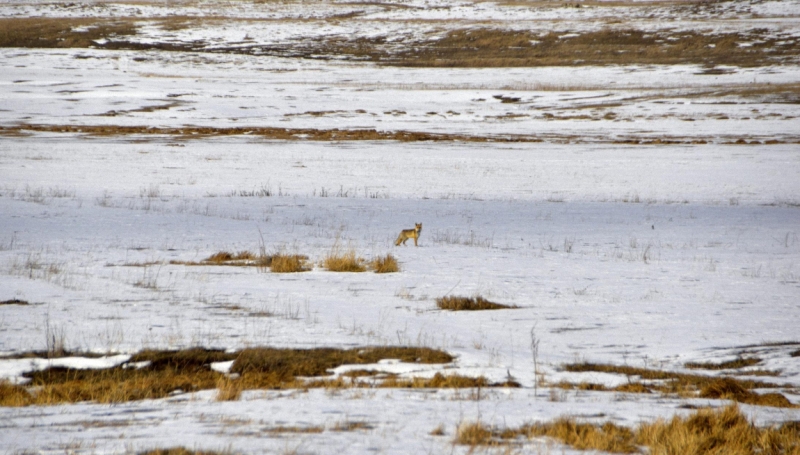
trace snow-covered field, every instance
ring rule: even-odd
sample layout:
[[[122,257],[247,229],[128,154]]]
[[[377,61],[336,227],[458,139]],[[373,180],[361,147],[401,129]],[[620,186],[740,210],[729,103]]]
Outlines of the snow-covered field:
[[[412,365],[387,361],[369,367],[411,378],[441,372],[504,381],[512,376],[523,388],[481,390],[317,389],[306,391],[248,391],[236,402],[216,402],[216,390],[113,405],[87,403],[0,409],[0,447],[6,453],[121,453],[176,446],[247,453],[466,453],[469,449],[452,443],[458,424],[476,419],[505,427],[563,416],[628,425],[689,412],[686,406],[721,405],[718,400],[535,387],[532,341],[539,341],[538,366],[545,382],[624,384],[625,375],[562,372],[563,364],[585,361],[684,371],[686,362],[718,362],[744,356],[762,359],[752,370],[772,370],[790,402],[800,404],[800,311],[800,140],[797,65],[733,67],[709,75],[701,65],[442,69],[389,67],[357,62],[219,53],[142,50],[0,48],[0,301],[23,300],[31,305],[0,305],[0,378],[22,384],[24,372],[54,366],[97,368],[120,364],[142,349],[293,347],[421,346],[442,349],[458,358],[450,365]],[[17,1],[0,6],[0,17],[210,17],[219,22],[173,32],[149,27],[135,39],[236,42],[246,36],[263,44],[339,33],[424,35],[460,25],[488,23],[510,27],[591,27],[627,16],[636,26],[700,30],[747,30],[757,25],[782,34],[800,34],[800,2],[726,2],[690,18],[679,13],[680,2],[583,8],[473,2],[406,2],[407,9],[337,3],[155,2],[56,4]],[[60,126],[81,127],[368,129],[459,135],[492,141],[346,141],[278,140],[261,135],[95,134],[58,132]],[[258,251],[262,248],[308,255],[317,265],[311,272],[279,275],[254,268],[174,265],[169,261],[199,261],[219,251]],[[318,264],[336,246],[353,249],[366,259],[390,253],[400,261],[400,273],[333,273]],[[480,295],[518,309],[451,313],[437,309],[434,299],[447,295]],[[741,406],[759,425],[800,420],[799,409]],[[18,354],[51,348],[54,338],[72,352],[109,354],[103,358],[20,359]],[[570,448],[543,439],[513,446],[518,453],[572,453]],[[419,247],[393,245],[398,232],[423,222]],[[324,428],[322,432],[290,433],[270,430],[290,426]],[[354,9],[363,20],[329,18]],[[356,421],[356,431],[338,431]],[[316,27],[315,17],[334,29]],[[236,19],[252,20],[238,29]]]

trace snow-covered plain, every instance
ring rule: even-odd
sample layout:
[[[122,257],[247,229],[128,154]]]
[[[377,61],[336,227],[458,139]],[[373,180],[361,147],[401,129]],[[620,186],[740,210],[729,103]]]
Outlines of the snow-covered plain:
[[[120,453],[175,446],[249,453],[465,453],[470,449],[451,444],[458,424],[477,419],[504,427],[566,415],[629,425],[688,412],[686,405],[722,405],[716,400],[535,388],[531,343],[534,334],[545,380],[621,384],[626,376],[562,372],[560,365],[581,360],[684,371],[685,362],[730,360],[743,355],[763,359],[754,369],[775,370],[788,400],[800,405],[800,357],[789,356],[800,347],[800,156],[797,102],[744,90],[800,83],[798,66],[735,68],[710,76],[699,66],[617,66],[592,68],[416,69],[383,67],[362,63],[205,53],[0,48],[0,188],[0,301],[20,298],[31,305],[0,305],[0,353],[6,356],[46,349],[54,334],[72,351],[110,354],[100,359],[1,359],[0,378],[22,383],[22,372],[62,365],[96,368],[118,364],[142,349],[359,346],[406,345],[440,348],[458,357],[454,364],[437,366],[384,362],[368,367],[409,377],[446,372],[504,381],[511,375],[523,388],[475,391],[366,389],[246,392],[239,401],[217,402],[213,391],[114,405],[83,404],[1,409],[0,447],[7,453]],[[244,31],[227,22],[232,37],[204,28],[181,30],[178,41],[216,35],[229,42],[250,34],[260,40],[333,33],[317,27],[293,28],[304,19],[366,9],[372,20],[332,24],[344,28],[395,27],[422,34],[447,22],[490,21],[520,28],[515,19],[595,27],[595,21],[624,13],[647,27],[672,16],[675,28],[746,29],[755,23],[796,34],[798,2],[728,3],[688,21],[667,3],[631,8],[535,8],[480,2],[412,2],[400,10],[348,4],[212,2],[53,5],[33,1],[0,6],[2,17],[226,16],[264,20]],[[18,130],[23,125],[193,126],[403,130],[495,138],[526,137],[526,142],[277,141],[255,135],[192,138],[184,135],[96,135]],[[257,251],[262,244],[269,250],[305,254],[318,263],[337,244],[368,258],[390,253],[399,258],[400,274],[332,273],[319,267],[301,274],[274,274],[253,268],[170,265],[170,260],[197,261],[219,251]],[[434,299],[449,294],[480,295],[518,309],[453,313],[436,309]],[[800,410],[742,406],[760,425],[800,419]],[[420,248],[392,246],[398,231],[423,222]],[[572,453],[569,449],[544,439],[513,447],[521,453]],[[283,433],[270,430],[288,427],[324,427],[321,433]],[[630,141],[674,140],[675,144],[621,144]],[[336,431],[350,421],[365,424],[357,431]],[[152,27],[144,37],[164,39],[164,30]],[[445,436],[430,434],[441,425]]]

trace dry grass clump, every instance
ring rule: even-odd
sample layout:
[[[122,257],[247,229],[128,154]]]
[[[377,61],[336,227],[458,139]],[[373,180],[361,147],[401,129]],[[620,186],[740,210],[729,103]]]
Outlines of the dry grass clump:
[[[271,272],[276,273],[292,273],[309,271],[311,269],[308,263],[308,257],[303,255],[294,255],[278,253],[271,257],[270,268]]]
[[[659,382],[645,385],[635,381],[631,384],[610,389],[598,384],[584,385],[575,385],[568,383],[558,383],[556,387],[569,388],[584,387],[584,390],[612,390],[637,393],[645,393],[656,391],[667,394],[677,394],[683,396],[697,396],[708,398],[728,399],[747,404],[781,407],[795,407],[782,394],[776,393],[758,394],[750,390],[758,388],[780,388],[778,384],[759,381],[738,379],[729,377],[716,377],[647,369],[635,367],[583,362],[583,363],[564,365],[564,370],[572,372],[600,372],[625,375],[631,377],[637,377],[642,380]]]
[[[636,442],[649,448],[649,453],[653,455],[684,454],[726,454],[795,455],[800,454],[800,426],[795,422],[789,422],[779,426],[759,428],[747,419],[736,405],[731,405],[720,410],[702,409],[693,415],[684,418],[677,416],[668,421],[660,420],[653,423],[641,425],[636,432]]]
[[[12,384],[7,381],[0,381],[0,406],[7,407],[16,407],[25,406],[31,403],[31,396],[24,387]]]
[[[644,423],[633,429],[607,422],[601,425],[578,422],[571,418],[563,417],[551,422],[528,424],[515,429],[498,429],[478,422],[462,424],[458,429],[455,440],[458,444],[491,446],[504,445],[517,438],[550,437],[580,450],[597,450],[615,453],[647,453],[651,455],[720,454],[800,455],[800,426],[795,422],[788,422],[778,426],[758,428],[744,416],[736,404],[718,410],[702,409],[687,417],[675,417],[668,421],[660,419],[652,423]]]
[[[740,357],[734,360],[717,363],[711,362],[688,362],[683,365],[687,368],[694,369],[720,370],[727,369],[738,369],[754,365],[759,363],[761,359],[756,357],[748,358]]]
[[[758,394],[750,391],[745,388],[740,381],[728,377],[716,379],[704,385],[701,390],[699,396],[704,398],[721,399],[727,399],[738,402],[753,405],[779,407],[794,407],[791,403],[784,395],[777,393]]]
[[[219,378],[216,385],[218,390],[216,398],[217,401],[235,401],[239,399],[243,390],[243,385],[241,381],[226,376]]]
[[[324,259],[322,265],[328,270],[334,272],[363,272],[367,270],[364,259],[357,256],[355,250],[351,249],[342,253],[338,248],[335,247]]]
[[[370,264],[370,268],[372,269],[377,273],[392,273],[399,272],[400,268],[396,258],[392,254],[387,254],[387,255],[373,259]]]
[[[23,300],[17,299],[10,299],[8,300],[0,301],[0,305],[29,305],[29,302]]]
[[[444,310],[461,311],[488,310],[505,309],[514,308],[516,307],[495,303],[487,300],[481,296],[470,297],[454,296],[445,296],[436,299],[436,303],[439,308]]]

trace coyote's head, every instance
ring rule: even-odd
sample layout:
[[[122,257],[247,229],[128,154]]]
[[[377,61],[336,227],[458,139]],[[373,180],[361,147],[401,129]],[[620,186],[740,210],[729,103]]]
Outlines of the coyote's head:
[[[415,230],[418,232],[420,232],[422,228],[422,223],[415,223]]]

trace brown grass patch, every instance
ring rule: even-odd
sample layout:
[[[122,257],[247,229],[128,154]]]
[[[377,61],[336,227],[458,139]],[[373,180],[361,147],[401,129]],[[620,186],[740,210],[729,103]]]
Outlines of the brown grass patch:
[[[481,296],[470,297],[454,296],[445,296],[436,299],[436,303],[439,308],[444,310],[461,311],[491,310],[515,308],[516,307],[495,303],[487,300]]]
[[[598,384],[595,388],[583,390],[613,390],[626,392],[647,391],[656,391],[667,394],[677,394],[683,396],[697,396],[709,398],[727,399],[748,404],[781,407],[795,407],[782,394],[776,393],[758,394],[750,390],[758,388],[777,388],[782,387],[777,384],[746,379],[739,379],[728,377],[716,377],[647,369],[635,367],[604,364],[580,363],[564,365],[564,370],[572,372],[600,372],[625,375],[647,381],[659,381],[655,383],[638,386],[628,385],[610,389]],[[577,388],[581,386],[563,382],[555,385],[562,388]],[[635,384],[639,380],[630,382]]]
[[[372,129],[321,129],[258,127],[249,128],[245,127],[186,127],[176,128],[141,126],[99,125],[19,125],[15,126],[0,126],[0,134],[5,135],[21,134],[28,131],[62,133],[78,133],[96,136],[139,135],[161,135],[176,136],[182,139],[199,139],[216,136],[244,135],[259,136],[266,139],[317,141],[385,141],[416,142],[420,141],[443,142],[459,141],[464,142],[542,142],[542,139],[532,135],[474,136],[460,134],[434,133],[410,131],[379,131]]]
[[[718,370],[729,369],[738,369],[754,365],[759,363],[762,360],[754,357],[750,358],[746,358],[740,357],[734,360],[717,363],[711,362],[689,362],[683,365],[687,368],[694,369]]]
[[[685,418],[677,416],[668,421],[660,419],[652,423],[644,423],[633,429],[613,424],[609,422],[599,425],[578,422],[572,418],[563,417],[551,422],[528,424],[517,428],[499,429],[478,422],[462,424],[457,431],[455,443],[473,446],[489,446],[504,445],[520,437],[532,438],[544,436],[555,439],[580,450],[598,450],[615,453],[638,453],[643,452],[654,455],[713,454],[734,454],[795,455],[800,454],[800,426],[795,422],[788,422],[781,425],[764,428],[757,427],[745,417],[735,404],[718,410],[702,409]]]
[[[346,350],[325,348],[303,350],[293,349],[254,348],[232,353],[196,348],[179,351],[143,351],[133,356],[128,364],[106,369],[88,369],[84,370],[58,367],[23,374],[32,381],[24,387],[4,382],[0,383],[0,406],[46,405],[87,401],[106,403],[117,403],[136,400],[162,398],[172,394],[219,388],[217,400],[236,400],[242,390],[261,388],[277,389],[282,388],[332,387],[343,388],[359,385],[345,378],[325,379],[307,382],[301,378],[329,376],[328,370],[346,364],[363,364],[376,363],[383,359],[399,359],[404,362],[427,363],[450,363],[454,358],[443,351],[426,348],[402,347],[369,347]],[[241,376],[235,379],[210,369],[210,363],[235,360],[231,371]],[[456,387],[453,379],[433,378],[427,387]],[[145,366],[136,369],[133,363],[150,362]]]
[[[10,300],[0,301],[0,305],[29,305],[29,302],[23,300],[17,299],[8,299]]]
[[[266,268],[271,266],[273,256],[252,253],[248,251],[241,251],[237,253],[232,253],[225,251],[220,251],[198,262],[186,261],[170,261],[170,264],[176,265],[197,266],[207,266],[211,265],[226,266],[234,266],[253,267]]]
[[[469,388],[488,387],[492,386],[486,378],[482,377],[475,378],[458,375],[444,375],[437,373],[431,378],[413,378],[407,379],[389,378],[382,383],[380,387],[395,388]]]
[[[136,33],[135,25],[129,21],[97,19],[93,18],[6,18],[0,20],[0,47],[43,48],[73,48],[102,47],[95,42],[96,40],[107,39],[121,36],[132,35]]]
[[[338,247],[334,247],[332,251],[324,258],[322,263],[323,267],[332,272],[363,272],[367,270],[364,258],[357,256],[355,250],[351,249],[344,252],[340,251]]]
[[[274,254],[276,255],[271,256],[270,267],[271,272],[276,273],[292,273],[309,271],[311,268],[308,264],[308,257],[303,255],[293,255],[281,253]]]
[[[396,258],[392,254],[387,254],[387,255],[375,258],[370,263],[370,268],[374,270],[376,274],[377,273],[395,273],[400,271],[399,265]]]
[[[632,29],[623,30],[609,29],[579,33],[552,32],[542,36],[532,32],[481,28],[455,30],[447,33],[442,39],[411,44],[396,55],[381,55],[373,52],[372,57],[390,64],[423,67],[517,67],[651,64],[673,65],[677,64],[730,65],[749,67],[771,64],[790,63],[800,55],[800,43],[796,37],[783,36],[779,37],[771,36],[767,30],[713,34],[690,31],[668,31],[648,32]]]
[[[442,351],[426,348],[400,347],[371,347],[345,350],[330,348],[302,349],[288,349],[260,348],[246,349],[240,352],[231,368],[231,372],[242,374],[254,372],[269,373],[283,379],[289,379],[299,376],[323,376],[328,374],[327,370],[346,364],[371,364],[383,359],[398,359],[403,362],[432,364],[439,363],[449,363],[453,361],[453,357]]]

